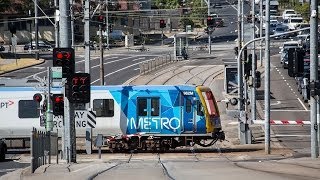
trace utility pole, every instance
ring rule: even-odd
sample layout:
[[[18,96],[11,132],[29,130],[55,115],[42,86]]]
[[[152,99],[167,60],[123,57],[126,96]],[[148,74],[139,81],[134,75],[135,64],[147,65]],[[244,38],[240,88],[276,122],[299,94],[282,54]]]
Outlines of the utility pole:
[[[255,49],[255,41],[253,41],[251,55],[252,53],[252,80],[251,97],[251,118],[252,120],[256,120],[256,85],[255,81],[256,77],[256,68]],[[255,2],[256,1],[252,0],[252,35],[252,39],[255,39]]]
[[[238,86],[239,104],[239,123],[238,127],[240,134],[239,133],[240,137],[239,137],[241,140],[241,127],[243,124],[242,120],[243,120],[244,113],[244,109],[243,86],[243,65],[240,51],[242,47],[241,40],[242,42],[242,37],[241,29],[242,31],[241,16],[241,0],[238,0],[238,9],[237,13],[238,21],[238,42],[237,40],[238,48],[238,56],[240,56],[241,57],[237,59],[238,80]]]
[[[85,0],[84,3],[85,3],[84,8],[85,6],[84,13],[84,36],[85,54],[85,73],[91,74],[90,73],[90,0]],[[87,154],[91,154],[92,152],[92,128],[86,128],[86,150]],[[87,103],[86,106],[87,109],[91,108],[90,107],[90,103]]]
[[[264,86],[265,84],[264,91],[265,111],[265,153],[270,155],[271,151],[270,140],[270,48],[270,11],[269,13],[270,7],[270,0],[266,0],[265,19],[266,26],[265,29],[265,81]]]
[[[54,0],[55,14],[55,47],[58,48],[59,46],[59,14],[60,12],[58,6],[57,0]]]
[[[103,44],[102,46],[103,42],[102,29],[102,24],[100,21],[99,26],[99,40],[100,56],[100,85],[104,85],[104,69],[103,52]],[[100,16],[102,16],[102,5],[103,1],[101,0],[100,0],[99,15]]]
[[[263,0],[260,0],[260,18],[259,29],[260,37],[264,36],[263,35]],[[262,45],[263,41],[261,38],[260,43],[259,57],[260,59],[260,66],[264,65],[263,64],[263,62],[262,58],[263,60],[262,51]]]
[[[110,32],[109,25],[109,20],[108,5],[108,0],[106,0],[105,4],[106,2],[106,37],[107,49],[109,49],[109,30]]]
[[[65,160],[69,163],[74,162],[75,164],[76,160],[76,143],[74,115],[74,107],[72,103],[70,103],[66,96],[65,87],[63,88],[64,94],[64,133],[65,137],[64,138],[65,142],[64,151],[63,155]],[[59,26],[60,32],[59,37],[60,35],[60,47],[65,48],[70,48],[71,44],[70,39],[71,33],[70,28],[71,30],[70,17],[70,5],[69,0],[60,0],[59,2],[60,16],[60,22]],[[63,82],[67,81],[64,77]]]
[[[35,16],[35,56],[36,60],[39,60],[38,44],[39,39],[37,38],[39,38],[38,33],[39,29],[38,24],[38,0],[34,0]]]
[[[310,82],[317,82],[318,78],[318,51],[317,53],[318,47],[318,0],[311,0],[310,13],[311,11],[310,18]],[[317,97],[319,102],[319,96],[311,96],[310,99],[310,106],[311,136],[311,158],[316,159],[314,158],[318,158],[319,154],[319,147],[317,139],[318,124],[317,123]]]
[[[70,0],[70,14],[71,18],[70,16],[71,22],[71,47],[74,48],[74,44],[75,46],[74,41],[74,17],[73,4],[74,0]]]
[[[210,55],[211,53],[211,35],[213,30],[210,30],[208,26],[208,50]],[[210,0],[207,0],[208,15],[208,18],[211,14],[210,9]]]

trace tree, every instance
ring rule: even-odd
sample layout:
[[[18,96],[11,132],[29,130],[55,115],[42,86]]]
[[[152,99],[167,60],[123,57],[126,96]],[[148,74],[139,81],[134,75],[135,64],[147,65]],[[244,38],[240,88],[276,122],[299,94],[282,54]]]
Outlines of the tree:
[[[11,5],[11,0],[0,0],[0,11],[3,12],[7,10]]]
[[[298,4],[295,6],[294,5],[294,10],[298,12],[298,13],[302,15],[303,19],[309,22],[310,13],[309,10],[309,3],[303,3],[302,5]]]

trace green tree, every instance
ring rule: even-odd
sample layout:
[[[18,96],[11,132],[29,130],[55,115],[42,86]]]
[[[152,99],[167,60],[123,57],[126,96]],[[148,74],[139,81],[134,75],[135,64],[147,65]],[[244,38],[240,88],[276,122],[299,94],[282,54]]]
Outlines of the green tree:
[[[11,0],[0,0],[0,12],[2,12],[6,11],[10,6],[11,8]]]
[[[294,10],[298,12],[298,13],[302,15],[303,19],[309,22],[309,18],[310,14],[309,9],[309,3],[303,3],[302,5],[298,4],[295,6],[294,5]]]

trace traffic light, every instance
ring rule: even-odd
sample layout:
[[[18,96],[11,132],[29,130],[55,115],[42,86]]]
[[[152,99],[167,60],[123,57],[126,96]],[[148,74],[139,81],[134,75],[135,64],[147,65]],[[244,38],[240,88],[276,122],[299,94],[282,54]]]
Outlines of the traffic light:
[[[90,78],[90,74],[86,73],[76,73],[74,74],[68,78],[67,88],[67,92],[68,98],[71,103],[89,103],[90,101],[90,89],[91,83]]]
[[[237,57],[238,55],[238,47],[234,47],[234,52]]]
[[[207,19],[207,26],[210,27],[214,26],[214,18],[212,16],[208,16]]]
[[[248,61],[251,61],[252,63],[252,54],[249,54],[248,57]],[[257,61],[257,55],[255,53],[255,62]],[[255,68],[253,69],[256,70],[257,68],[257,63],[255,63]]]
[[[111,24],[109,24],[109,33],[112,33],[113,31],[113,25]]]
[[[64,113],[64,101],[63,94],[53,94],[51,97],[52,103],[53,109],[52,107],[53,113],[55,116],[62,115],[63,117]]]
[[[39,103],[42,101],[42,95],[40,93],[36,93],[35,95],[34,93],[33,100]]]
[[[162,18],[160,21],[160,28],[165,28],[166,26],[165,22]]]
[[[302,49],[298,49],[298,47],[295,51],[294,64],[294,73],[295,75],[302,74],[304,71],[304,61],[305,51]]]
[[[99,16],[98,17],[98,21],[100,25],[105,24],[105,17],[101,15]]]
[[[255,80],[255,86],[256,88],[260,88],[261,86],[261,72],[259,71],[254,72],[256,73]]]
[[[250,62],[250,58],[249,60],[245,62],[244,67],[244,73],[246,78],[248,78],[250,76],[250,72],[252,68],[252,59]]]
[[[62,77],[65,78],[66,78],[75,72],[75,56],[74,49],[70,48],[54,48],[53,51],[53,66],[56,67],[62,67]]]

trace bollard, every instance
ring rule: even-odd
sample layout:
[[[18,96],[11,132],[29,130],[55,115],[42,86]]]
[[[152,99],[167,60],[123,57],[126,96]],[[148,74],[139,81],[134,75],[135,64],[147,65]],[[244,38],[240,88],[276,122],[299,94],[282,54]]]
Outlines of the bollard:
[[[31,140],[30,144],[31,148],[31,173],[34,173],[35,169],[35,152],[34,150],[35,146],[34,142],[35,144],[34,140],[35,136],[34,137],[35,129],[34,127],[31,132],[31,137],[30,142]]]

